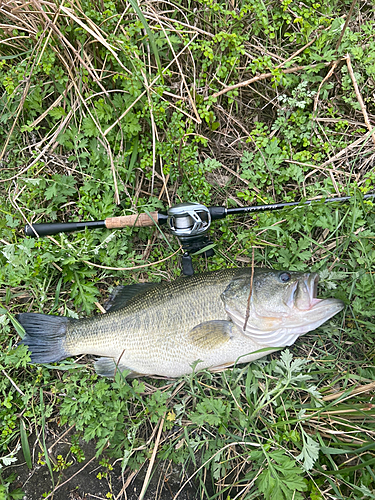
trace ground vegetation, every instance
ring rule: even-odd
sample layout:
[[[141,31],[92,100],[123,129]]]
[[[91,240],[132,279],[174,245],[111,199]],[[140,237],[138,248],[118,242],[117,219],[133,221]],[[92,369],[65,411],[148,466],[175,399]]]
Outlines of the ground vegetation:
[[[375,148],[375,13],[373,1],[183,0],[160,1],[90,0],[6,0],[0,3],[0,343],[0,500],[22,498],[32,481],[19,470],[41,471],[48,477],[39,498],[132,498],[135,481],[140,480],[136,498],[180,498],[193,485],[187,498],[288,500],[375,499],[374,312],[374,204],[363,196],[373,191]],[[214,374],[204,371],[178,380],[98,378],[88,357],[67,360],[51,366],[30,366],[27,349],[16,345],[23,333],[13,317],[19,312],[31,311],[80,317],[100,312],[100,305],[117,285],[174,279],[179,275],[181,252],[178,242],[160,227],[86,231],[36,239],[23,237],[24,223],[90,220],[160,210],[183,200],[230,207],[325,198],[351,195],[349,203],[326,204],[320,200],[309,206],[221,220],[212,225],[215,256],[194,258],[196,272],[234,266],[254,265],[294,270],[310,269],[321,273],[320,296],[334,296],[345,301],[345,311],[320,328],[300,338],[293,347],[253,363]],[[82,478],[89,462],[102,489],[86,491]],[[87,442],[95,449],[88,459]],[[171,490],[172,476],[179,478]]]

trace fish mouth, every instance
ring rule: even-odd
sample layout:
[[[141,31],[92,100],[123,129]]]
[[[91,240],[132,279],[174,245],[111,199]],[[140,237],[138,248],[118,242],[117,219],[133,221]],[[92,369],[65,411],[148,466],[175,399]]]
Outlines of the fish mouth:
[[[343,309],[344,305],[342,301],[334,298],[324,299],[317,298],[319,275],[316,273],[311,273],[304,276],[294,284],[288,303],[290,310],[290,314],[285,317],[282,322],[289,326],[289,329],[300,328],[305,330],[301,334],[316,328],[321,324],[329,319]],[[309,324],[309,330],[306,329]]]
[[[316,274],[313,279],[312,290],[312,297],[311,295],[312,300],[319,300],[321,299],[317,299],[317,292],[318,288],[319,276],[320,275]]]
[[[322,299],[317,298],[317,292],[318,288],[319,276],[317,273],[311,273],[306,275],[301,279],[297,281],[292,288],[290,298],[288,301],[288,306],[292,308],[296,308],[301,311],[309,310],[314,307],[321,302]]]
[[[321,299],[317,298],[318,288],[319,276],[318,274],[314,274],[309,278],[310,282],[310,302],[312,307],[321,302],[324,299]]]
[[[317,328],[326,321],[342,310],[344,306],[342,301],[334,298],[324,299],[317,298],[319,275],[315,273],[305,275],[299,280],[292,285],[284,301],[288,312],[286,314],[276,315],[261,313],[256,314],[256,321],[252,323],[251,319],[247,322],[245,331],[243,329],[244,321],[239,314],[233,314],[233,312],[227,311],[232,320],[241,330],[245,335],[253,338],[259,344],[272,347],[282,347],[292,345],[299,336]]]

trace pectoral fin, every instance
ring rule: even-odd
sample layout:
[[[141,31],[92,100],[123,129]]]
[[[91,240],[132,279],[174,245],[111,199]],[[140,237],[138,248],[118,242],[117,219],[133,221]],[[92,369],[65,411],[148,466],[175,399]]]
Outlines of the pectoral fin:
[[[204,349],[213,349],[228,342],[232,336],[232,332],[233,322],[222,320],[214,320],[212,321],[204,322],[194,327],[188,334],[191,342],[198,347]]]

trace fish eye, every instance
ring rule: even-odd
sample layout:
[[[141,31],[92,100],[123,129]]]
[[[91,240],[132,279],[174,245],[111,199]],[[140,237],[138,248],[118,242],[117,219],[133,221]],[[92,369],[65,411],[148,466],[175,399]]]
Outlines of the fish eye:
[[[289,282],[291,278],[291,274],[287,272],[282,272],[281,274],[280,272],[279,278],[282,283],[285,283]]]

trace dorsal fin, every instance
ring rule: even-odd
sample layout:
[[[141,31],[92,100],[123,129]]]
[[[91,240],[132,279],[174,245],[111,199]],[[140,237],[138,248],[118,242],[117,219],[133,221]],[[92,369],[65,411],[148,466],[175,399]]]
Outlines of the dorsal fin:
[[[158,285],[158,283],[141,283],[137,284],[124,286],[120,286],[114,289],[104,307],[107,312],[112,311],[110,312],[116,311],[124,307],[130,299],[145,292],[145,291]]]

